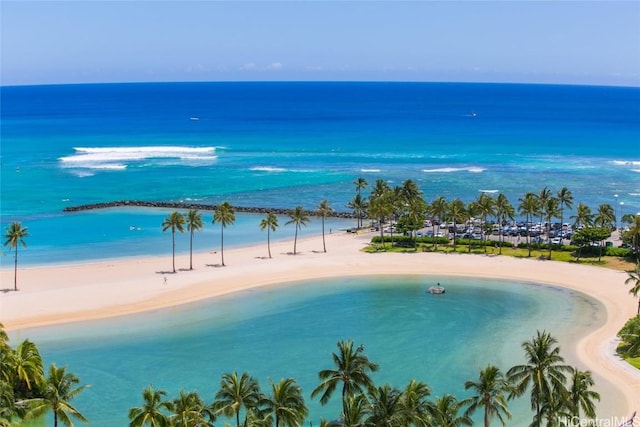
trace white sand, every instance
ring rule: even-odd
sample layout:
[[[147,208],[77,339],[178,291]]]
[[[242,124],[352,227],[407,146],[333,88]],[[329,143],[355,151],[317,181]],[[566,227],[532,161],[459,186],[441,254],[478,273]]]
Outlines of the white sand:
[[[10,330],[62,322],[76,321],[113,316],[175,305],[249,288],[290,281],[351,275],[416,274],[454,275],[522,280],[565,287],[582,292],[602,302],[606,309],[606,324],[579,341],[576,353],[584,368],[611,383],[602,387],[616,395],[615,403],[599,408],[599,415],[623,417],[640,408],[640,372],[621,361],[614,353],[617,333],[627,320],[636,314],[637,303],[624,284],[626,273],[600,268],[563,263],[506,257],[433,253],[390,253],[368,254],[358,251],[370,241],[371,235],[358,236],[344,233],[326,235],[328,252],[323,254],[321,236],[300,240],[297,245],[298,255],[290,255],[294,241],[272,243],[272,259],[267,259],[267,244],[224,251],[226,267],[220,267],[221,253],[194,253],[194,271],[183,270],[189,266],[188,255],[176,257],[177,274],[171,274],[171,257],[132,258],[73,265],[18,268],[18,292],[0,293],[0,321]],[[0,272],[1,288],[13,288],[13,269],[4,269]]]

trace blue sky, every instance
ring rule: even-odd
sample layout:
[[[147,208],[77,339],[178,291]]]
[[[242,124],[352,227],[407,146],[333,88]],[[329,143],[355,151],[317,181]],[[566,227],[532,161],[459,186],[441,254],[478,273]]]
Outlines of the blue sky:
[[[552,83],[640,86],[640,1],[330,1],[71,1],[2,1],[0,8],[1,64],[1,85],[60,83],[159,81],[316,80],[451,81]]]

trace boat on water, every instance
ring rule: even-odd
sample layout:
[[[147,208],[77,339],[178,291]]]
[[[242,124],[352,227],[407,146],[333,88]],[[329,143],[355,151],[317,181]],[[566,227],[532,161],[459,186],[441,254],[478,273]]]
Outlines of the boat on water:
[[[429,287],[427,291],[431,294],[444,294],[445,292],[445,288],[443,287],[438,283],[437,285]]]

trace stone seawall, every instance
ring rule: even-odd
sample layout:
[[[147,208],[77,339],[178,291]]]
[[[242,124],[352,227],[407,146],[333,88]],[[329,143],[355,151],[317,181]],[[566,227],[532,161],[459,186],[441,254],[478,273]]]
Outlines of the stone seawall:
[[[156,208],[181,209],[185,210],[192,209],[207,211],[213,211],[217,209],[218,205],[179,202],[156,202],[132,200],[122,200],[102,203],[88,204],[65,207],[63,212],[77,212],[90,210],[103,209],[118,207],[133,207]],[[277,215],[287,215],[293,211],[293,209],[258,207],[233,206],[234,211],[240,213],[244,213],[267,214],[271,212]],[[355,213],[334,211],[327,215],[327,217],[350,219],[356,219]],[[317,211],[305,211],[308,215],[315,216]]]

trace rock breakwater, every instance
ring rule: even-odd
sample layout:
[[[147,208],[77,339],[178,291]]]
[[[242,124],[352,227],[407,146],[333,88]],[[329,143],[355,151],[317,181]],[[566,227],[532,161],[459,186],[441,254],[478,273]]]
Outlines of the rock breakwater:
[[[75,212],[122,207],[162,208],[175,209],[182,209],[186,210],[193,209],[207,211],[215,211],[219,205],[182,202],[156,201],[124,200],[119,201],[114,201],[65,207],[63,212]],[[234,212],[243,213],[265,214],[272,213],[278,215],[287,215],[293,211],[293,209],[262,207],[233,206]],[[334,211],[327,215],[327,217],[350,219],[356,218],[355,213]],[[316,215],[316,211],[309,211],[304,211],[309,215]]]

